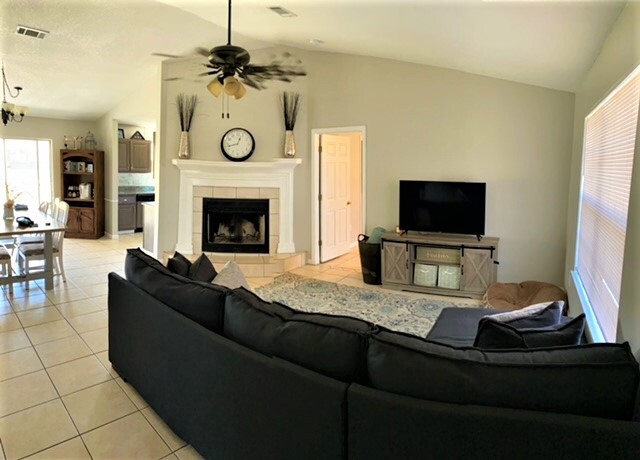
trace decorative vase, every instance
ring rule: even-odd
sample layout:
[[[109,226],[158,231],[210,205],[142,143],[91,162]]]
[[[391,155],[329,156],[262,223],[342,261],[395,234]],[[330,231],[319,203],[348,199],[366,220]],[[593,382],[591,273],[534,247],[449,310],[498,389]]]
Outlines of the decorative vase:
[[[189,131],[183,131],[181,132],[178,155],[178,158],[183,159],[189,159],[191,155],[190,153],[189,140]]]
[[[13,220],[14,218],[14,209],[13,205],[7,205],[5,204],[4,208],[4,212],[3,216],[5,220]]]
[[[296,153],[296,145],[293,130],[286,130],[285,134],[284,151],[284,156],[287,158],[291,158],[295,157]]]

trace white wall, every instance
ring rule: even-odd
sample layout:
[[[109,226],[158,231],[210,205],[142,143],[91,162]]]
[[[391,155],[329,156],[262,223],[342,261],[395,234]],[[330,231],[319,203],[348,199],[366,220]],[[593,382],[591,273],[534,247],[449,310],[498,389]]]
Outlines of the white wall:
[[[562,284],[565,247],[566,212],[573,123],[573,94],[439,68],[374,58],[314,52],[309,75],[309,128],[365,125],[367,130],[366,187],[366,224],[368,232],[378,225],[392,230],[398,224],[398,180],[403,179],[468,181],[487,182],[486,234],[500,237],[500,256],[499,279],[503,281],[520,281],[531,279]]]
[[[222,134],[231,127],[243,126],[256,136],[257,151],[249,161],[266,160],[281,156],[283,130],[278,99],[280,90],[296,90],[303,94],[303,106],[296,132],[299,155],[304,161],[295,174],[295,240],[297,250],[310,251],[311,241],[309,144],[311,129],[363,125],[367,127],[366,226],[369,231],[376,226],[395,228],[398,214],[398,180],[403,179],[482,181],[488,184],[486,234],[501,237],[499,278],[504,281],[540,280],[563,284],[568,183],[572,142],[574,94],[433,67],[359,56],[311,52],[303,56],[309,75],[291,84],[271,83],[269,89],[259,92],[250,90],[244,100],[231,102],[231,119],[220,119],[220,102],[207,93],[205,81],[193,81],[195,60],[165,63],[162,77],[184,77],[180,80],[163,82],[161,130],[160,185],[160,251],[172,251],[176,246],[179,173],[169,161],[177,156],[179,129],[175,98],[178,93],[197,94],[200,99],[191,134],[193,158],[224,161],[218,145]],[[252,53],[260,63],[261,53]]]
[[[565,281],[569,294],[569,300],[573,314],[581,313],[581,307],[571,276],[571,271],[575,264],[575,250],[583,144],[584,119],[598,103],[640,63],[640,3],[629,3],[622,12],[606,41],[600,54],[588,74],[581,88],[576,94],[573,151],[571,162],[571,174],[567,224],[567,242],[565,276]],[[636,149],[630,201],[619,314],[618,341],[629,341],[636,356],[640,355],[640,149]]]
[[[95,122],[66,120],[33,117],[27,115],[21,123],[10,122],[5,126],[1,126],[0,136],[6,138],[31,138],[52,139],[53,191],[54,196],[62,197],[61,183],[60,178],[61,173],[60,150],[64,148],[64,136],[85,136],[89,130],[94,134],[98,145],[98,149],[103,149],[104,143],[104,139],[97,131],[97,126]]]
[[[225,132],[234,127],[243,127],[252,133],[256,142],[256,149],[249,161],[267,161],[283,157],[284,126],[281,113],[280,96],[282,91],[296,91],[302,94],[302,104],[295,130],[297,145],[297,157],[304,161],[296,168],[294,181],[296,220],[303,223],[294,228],[294,238],[297,250],[309,250],[309,235],[308,231],[310,194],[308,189],[309,169],[309,129],[307,123],[307,79],[301,78],[292,83],[270,82],[268,89],[260,91],[250,89],[243,99],[230,101],[230,119],[221,119],[221,99],[215,99],[205,87],[211,79],[205,78],[201,81],[193,81],[202,58],[163,63],[163,78],[183,77],[179,80],[162,82],[162,107],[160,137],[162,146],[158,164],[160,177],[158,210],[159,220],[158,252],[174,251],[177,238],[177,226],[179,178],[179,170],[170,163],[177,155],[180,132],[179,119],[175,100],[179,93],[194,94],[199,98],[190,133],[192,159],[216,161],[227,161],[220,151],[220,140]],[[271,54],[283,50],[266,49],[250,53],[254,62],[266,62]],[[304,52],[295,49],[294,54],[306,61]]]
[[[140,90],[128,95],[109,112],[103,115],[97,122],[98,127],[101,138],[108,140],[104,143],[105,159],[105,232],[112,236],[118,233],[117,227],[118,189],[119,183],[117,155],[118,145],[117,130],[119,125],[139,127],[144,128],[141,132],[146,139],[152,139],[152,135],[158,124],[160,109],[160,68],[158,68],[158,74],[151,77],[148,82]],[[156,141],[154,148],[154,166],[157,161],[159,145]]]

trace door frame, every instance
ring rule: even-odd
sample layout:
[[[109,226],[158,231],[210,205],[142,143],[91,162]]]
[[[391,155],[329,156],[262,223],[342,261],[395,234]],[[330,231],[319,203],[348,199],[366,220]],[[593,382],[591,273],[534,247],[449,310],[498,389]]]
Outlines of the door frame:
[[[362,138],[361,149],[361,203],[362,229],[365,230],[366,214],[366,126],[348,126],[346,127],[320,128],[311,130],[311,209],[311,258],[308,263],[316,265],[320,263],[320,249],[319,245],[320,229],[320,207],[318,198],[320,191],[320,156],[319,152],[320,142],[320,135],[325,134],[360,133]]]

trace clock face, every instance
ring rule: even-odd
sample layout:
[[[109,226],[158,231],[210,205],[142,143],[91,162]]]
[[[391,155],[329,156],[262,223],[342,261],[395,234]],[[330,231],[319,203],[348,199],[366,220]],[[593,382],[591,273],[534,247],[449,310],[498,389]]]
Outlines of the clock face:
[[[255,146],[255,141],[251,133],[245,129],[241,128],[232,128],[223,135],[221,142],[221,149],[224,156],[231,161],[243,161],[249,158],[253,153]]]

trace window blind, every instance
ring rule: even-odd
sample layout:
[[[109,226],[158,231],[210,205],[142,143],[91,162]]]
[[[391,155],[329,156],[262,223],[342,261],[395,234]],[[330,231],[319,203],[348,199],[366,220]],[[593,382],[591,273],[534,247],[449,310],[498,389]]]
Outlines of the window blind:
[[[638,127],[638,113],[640,106],[640,67],[638,67],[586,117],[581,194],[575,269],[581,281],[594,314],[606,340],[615,341],[616,335],[629,202],[632,171]]]

